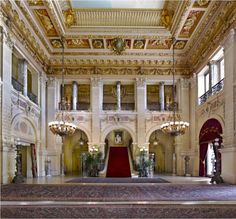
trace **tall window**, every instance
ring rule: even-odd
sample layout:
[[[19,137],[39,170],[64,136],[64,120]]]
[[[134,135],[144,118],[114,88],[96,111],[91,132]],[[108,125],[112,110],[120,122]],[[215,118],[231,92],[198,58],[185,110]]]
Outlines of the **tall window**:
[[[198,75],[198,92],[199,104],[206,102],[207,98],[211,96],[223,89],[224,69],[224,62],[223,49],[221,49],[215,54],[211,60],[209,60],[209,64],[205,66],[202,70]]]

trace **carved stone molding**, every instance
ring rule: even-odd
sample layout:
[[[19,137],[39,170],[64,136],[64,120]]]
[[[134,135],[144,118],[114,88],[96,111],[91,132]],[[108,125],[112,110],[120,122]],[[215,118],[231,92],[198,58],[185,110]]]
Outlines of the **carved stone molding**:
[[[99,77],[92,77],[91,80],[91,86],[93,87],[97,87],[102,86],[102,79]]]
[[[189,88],[190,80],[186,78],[181,78],[180,81],[182,88],[186,88],[185,89]]]
[[[144,88],[146,85],[146,78],[142,78],[144,77],[140,78],[136,78],[136,87],[139,88]]]
[[[229,47],[233,46],[236,41],[236,31],[235,29],[231,29],[229,32],[229,33],[225,38],[222,43],[223,46],[226,51]]]
[[[168,68],[162,68],[164,69],[158,68],[143,68],[141,72],[139,66],[138,68],[132,67],[128,68],[130,67],[123,68],[117,67],[111,68],[113,67],[108,68],[104,67],[97,67],[94,71],[94,67],[83,67],[79,68],[67,68],[67,69],[66,75],[86,75],[84,76],[94,75],[135,75],[133,76],[140,75],[154,75],[152,76],[159,75],[172,75],[172,69]],[[61,73],[61,68],[50,68],[48,72],[46,72],[50,75],[60,75]],[[176,69],[176,75],[189,75],[189,69]]]
[[[48,77],[47,82],[46,80],[47,87],[55,87],[56,79],[53,77]]]

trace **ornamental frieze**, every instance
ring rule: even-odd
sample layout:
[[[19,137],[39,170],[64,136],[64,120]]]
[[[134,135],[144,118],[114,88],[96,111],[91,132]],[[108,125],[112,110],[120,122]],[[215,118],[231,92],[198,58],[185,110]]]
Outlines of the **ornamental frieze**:
[[[170,68],[165,69],[157,68],[153,68],[147,69],[143,68],[140,71],[140,67],[136,68],[102,68],[96,67],[96,72],[94,67],[86,67],[84,68],[67,68],[66,73],[66,75],[86,75],[84,76],[93,75],[172,75],[172,69]],[[189,69],[176,69],[176,75],[189,75]],[[56,69],[54,68],[49,70],[48,74],[53,75],[61,75],[61,68]]]

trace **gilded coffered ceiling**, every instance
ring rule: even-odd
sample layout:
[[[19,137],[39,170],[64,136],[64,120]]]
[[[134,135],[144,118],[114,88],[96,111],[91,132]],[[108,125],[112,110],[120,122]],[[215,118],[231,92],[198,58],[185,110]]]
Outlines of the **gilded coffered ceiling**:
[[[128,74],[165,74],[169,74],[172,64],[172,38],[176,37],[176,59],[177,73],[185,75],[191,74],[196,69],[198,64],[216,44],[219,39],[231,28],[235,27],[236,13],[236,1],[215,1],[203,0],[187,1],[156,0],[144,1],[138,0],[133,3],[129,1],[101,0],[86,1],[82,0],[17,0],[3,0],[1,4],[3,14],[12,23],[11,28],[17,38],[21,41],[40,64],[46,69],[48,74],[58,74],[61,64],[61,57],[62,45],[61,36],[65,37],[65,64],[70,74],[110,74],[120,72],[119,68]]]

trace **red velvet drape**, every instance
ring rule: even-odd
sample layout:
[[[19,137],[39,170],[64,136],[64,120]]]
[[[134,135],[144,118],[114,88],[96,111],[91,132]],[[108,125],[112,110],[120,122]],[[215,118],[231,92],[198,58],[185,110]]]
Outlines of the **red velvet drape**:
[[[205,173],[205,159],[207,152],[208,147],[208,143],[204,143],[200,144],[200,161],[199,172],[199,176],[203,176],[207,175]]]
[[[208,147],[208,143],[214,142],[213,141],[217,138],[219,138],[219,149],[221,146],[222,139],[221,135],[222,133],[222,129],[221,125],[218,120],[214,119],[208,119],[203,125],[200,132],[199,137],[200,150],[199,157],[199,176],[205,176],[205,159]],[[219,156],[220,160],[221,160],[221,154],[219,153],[218,152]],[[220,171],[221,169],[221,162],[219,163],[220,167]],[[214,151],[216,154],[216,150],[214,147]]]
[[[38,172],[37,169],[37,161],[36,150],[36,146],[35,144],[31,144],[31,151],[32,165],[32,174],[34,178],[37,177]]]

